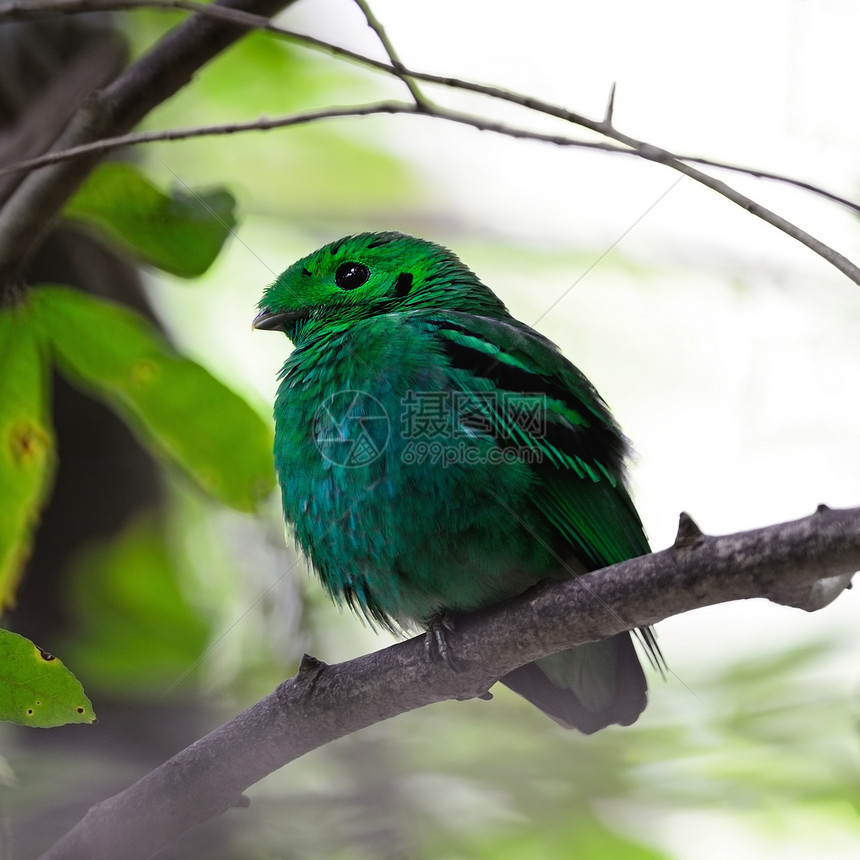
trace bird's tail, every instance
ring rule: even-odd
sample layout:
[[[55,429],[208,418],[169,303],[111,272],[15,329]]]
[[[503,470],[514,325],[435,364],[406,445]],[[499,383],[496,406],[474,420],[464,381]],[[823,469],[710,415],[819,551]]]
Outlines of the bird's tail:
[[[588,735],[611,724],[629,725],[634,723],[645,707],[647,698],[647,683],[629,632],[624,632],[603,641],[585,644],[541,659],[518,668],[501,678],[501,682],[525,698],[565,728],[575,728]]]

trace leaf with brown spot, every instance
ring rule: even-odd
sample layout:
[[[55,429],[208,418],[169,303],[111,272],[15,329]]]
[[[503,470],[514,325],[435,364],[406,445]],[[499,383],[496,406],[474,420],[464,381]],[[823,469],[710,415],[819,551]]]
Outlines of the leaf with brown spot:
[[[55,463],[55,446],[48,415],[46,364],[38,333],[26,308],[8,308],[0,311],[0,499],[3,505],[0,520],[0,610],[14,604],[14,595],[23,566],[30,554],[34,531],[48,493]]]

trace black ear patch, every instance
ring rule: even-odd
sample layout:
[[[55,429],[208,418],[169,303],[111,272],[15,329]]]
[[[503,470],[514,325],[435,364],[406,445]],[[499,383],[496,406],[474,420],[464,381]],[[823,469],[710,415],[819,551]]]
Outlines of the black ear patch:
[[[411,289],[413,281],[413,276],[409,273],[401,273],[396,280],[394,287],[394,294],[396,298],[403,298],[407,296]]]

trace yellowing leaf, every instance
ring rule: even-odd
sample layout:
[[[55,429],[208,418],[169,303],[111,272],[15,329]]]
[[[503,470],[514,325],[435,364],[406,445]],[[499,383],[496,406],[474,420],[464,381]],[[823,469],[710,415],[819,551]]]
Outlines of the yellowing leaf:
[[[112,405],[154,449],[180,465],[210,494],[239,510],[252,510],[274,487],[274,473],[271,456],[271,429],[245,401],[196,363],[180,355],[140,316],[124,308],[63,287],[40,287],[31,291],[30,306],[63,372]]]
[[[52,478],[55,461],[54,441],[47,414],[46,367],[38,335],[25,308],[8,308],[0,312],[0,512],[0,610],[14,604],[14,593],[24,564],[29,556],[34,532]]]
[[[51,727],[72,723],[94,723],[96,719],[92,706],[80,683],[59,659],[39,648],[26,638],[6,630],[0,630],[0,719],[34,727]]]
[[[213,263],[236,221],[234,213],[235,201],[229,192],[220,188],[188,192],[172,189],[169,195],[158,189],[134,165],[108,161],[95,170],[67,205],[64,213],[66,217],[89,223],[144,261],[178,276],[190,278],[200,275]]]

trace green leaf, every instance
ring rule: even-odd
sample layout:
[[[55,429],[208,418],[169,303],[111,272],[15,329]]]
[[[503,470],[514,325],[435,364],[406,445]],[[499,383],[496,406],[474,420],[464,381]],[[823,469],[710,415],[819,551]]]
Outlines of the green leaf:
[[[158,454],[164,455],[182,467],[211,495],[239,510],[250,511],[274,488],[271,429],[244,400],[195,362],[178,354],[143,318],[124,308],[64,287],[40,287],[31,291],[30,306],[64,373],[108,402]]]
[[[0,311],[0,449],[0,499],[3,505],[0,520],[0,610],[14,603],[14,592],[31,549],[34,530],[42,507],[47,497],[55,463],[55,449],[53,435],[48,419],[46,369],[38,334],[24,308],[11,308]]]
[[[235,224],[235,200],[229,192],[222,188],[186,192],[175,188],[166,194],[153,185],[134,165],[109,161],[97,168],[67,205],[64,213],[68,218],[81,220],[94,226],[101,232],[147,263],[181,277],[192,278],[201,275],[214,261]]]
[[[0,719],[34,727],[51,727],[72,723],[94,723],[96,719],[92,706],[80,683],[59,659],[39,648],[28,639],[6,630],[0,630]]]
[[[161,692],[196,664],[208,641],[209,628],[181,588],[182,574],[165,541],[163,530],[155,519],[146,517],[135,521],[113,541],[90,548],[75,560],[70,569],[71,609],[81,620],[79,632],[64,645],[64,651],[87,678],[90,686],[134,693],[138,697],[152,691]]]

